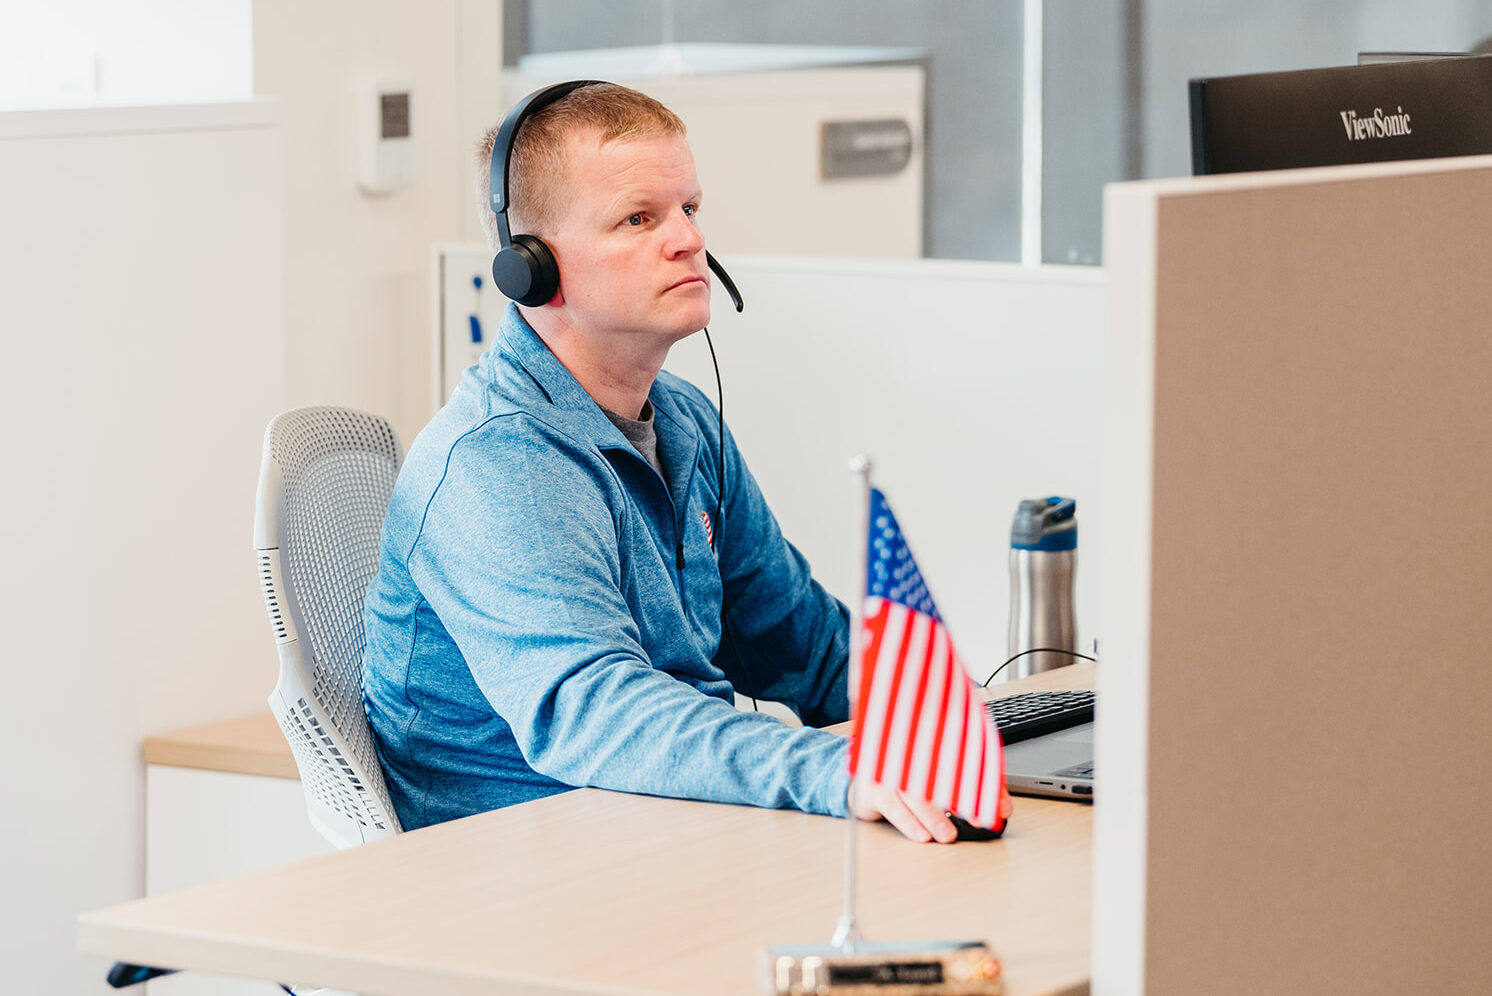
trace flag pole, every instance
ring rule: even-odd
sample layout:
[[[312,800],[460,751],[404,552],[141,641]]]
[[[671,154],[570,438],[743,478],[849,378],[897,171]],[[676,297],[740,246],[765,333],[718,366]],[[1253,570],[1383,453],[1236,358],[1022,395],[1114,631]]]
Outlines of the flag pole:
[[[853,498],[855,514],[850,517],[856,528],[855,541],[851,548],[858,551],[855,589],[852,596],[847,684],[851,716],[855,716],[860,677],[865,594],[868,590],[868,565],[866,546],[869,533],[871,459],[865,453],[853,457],[849,466],[853,476]],[[852,953],[863,939],[856,922],[856,895],[858,820],[854,806],[860,777],[857,771],[852,777],[847,792],[846,842],[844,876],[844,906],[830,945],[846,953]]]
[[[862,764],[856,764],[848,785],[844,877],[844,907],[831,943],[775,945],[762,949],[759,964],[767,992],[779,994],[838,991],[837,978],[911,980],[925,979],[930,968],[942,973],[937,978],[959,980],[954,988],[961,993],[997,996],[1004,991],[1002,965],[984,942],[969,940],[867,941],[856,924],[857,841],[860,827],[853,802],[871,781]],[[849,463],[855,477],[854,512],[848,519],[858,528],[852,548],[858,550],[857,590],[852,594],[847,689],[855,726],[851,736],[866,736],[866,710],[881,708],[874,702],[858,702],[864,665],[865,605],[870,588],[871,460],[862,454]],[[887,539],[887,550],[877,553],[888,557],[892,542],[909,558],[888,509],[879,537]],[[872,740],[884,734],[883,723],[871,734]],[[875,661],[869,673],[875,674]]]

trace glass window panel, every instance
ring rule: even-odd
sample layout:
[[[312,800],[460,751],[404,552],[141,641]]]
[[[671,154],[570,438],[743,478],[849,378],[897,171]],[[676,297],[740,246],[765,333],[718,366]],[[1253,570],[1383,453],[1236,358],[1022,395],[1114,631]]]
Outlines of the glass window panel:
[[[1101,187],[1114,180],[1189,175],[1191,158],[1186,81],[1193,77],[1352,64],[1360,51],[1492,51],[1492,0],[1252,0],[1043,0],[1041,28],[1041,260],[1050,263],[1101,264]],[[1022,75],[1023,0],[867,0],[833,3],[774,0],[749,4],[712,0],[507,0],[505,42],[509,65],[522,54],[678,42],[696,42],[913,47],[926,53],[926,167],[923,248],[928,256],[997,260],[1021,259]]]
[[[252,96],[252,20],[249,0],[3,0],[0,4],[0,110],[100,105],[194,103],[245,100]]]

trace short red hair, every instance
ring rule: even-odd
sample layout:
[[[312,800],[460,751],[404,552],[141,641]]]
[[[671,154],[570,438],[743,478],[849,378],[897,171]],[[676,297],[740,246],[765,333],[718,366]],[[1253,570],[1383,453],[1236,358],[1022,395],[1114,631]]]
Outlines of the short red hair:
[[[543,237],[558,220],[566,171],[565,150],[569,135],[589,130],[598,133],[600,143],[665,135],[685,136],[685,125],[676,114],[650,96],[618,84],[600,83],[580,87],[527,117],[517,133],[509,166],[509,226],[513,234],[527,233]],[[500,123],[486,130],[476,150],[479,213],[492,248],[499,248],[496,218],[490,206],[490,164]]]

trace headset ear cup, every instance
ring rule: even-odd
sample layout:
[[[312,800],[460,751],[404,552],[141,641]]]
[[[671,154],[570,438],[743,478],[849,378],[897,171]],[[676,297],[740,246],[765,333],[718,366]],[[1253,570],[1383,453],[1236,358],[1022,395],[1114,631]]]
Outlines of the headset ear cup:
[[[535,307],[547,304],[555,295],[559,288],[560,276],[557,261],[550,247],[539,237],[531,235],[519,235],[514,238],[515,244],[522,244],[530,253],[531,265],[534,275],[528,299],[519,303]]]
[[[513,238],[511,245],[500,250],[494,259],[492,268],[494,283],[505,296],[524,306],[537,307],[548,303],[558,289],[559,277],[557,263],[550,248],[540,238],[530,235],[518,235]]]

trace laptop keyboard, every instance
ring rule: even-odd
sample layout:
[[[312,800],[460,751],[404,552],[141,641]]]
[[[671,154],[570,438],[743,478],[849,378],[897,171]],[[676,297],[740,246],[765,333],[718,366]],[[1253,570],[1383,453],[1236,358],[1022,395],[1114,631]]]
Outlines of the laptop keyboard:
[[[1091,690],[1062,691],[1030,692],[986,701],[985,707],[995,721],[1003,742],[1008,745],[1094,720],[1095,693]]]

